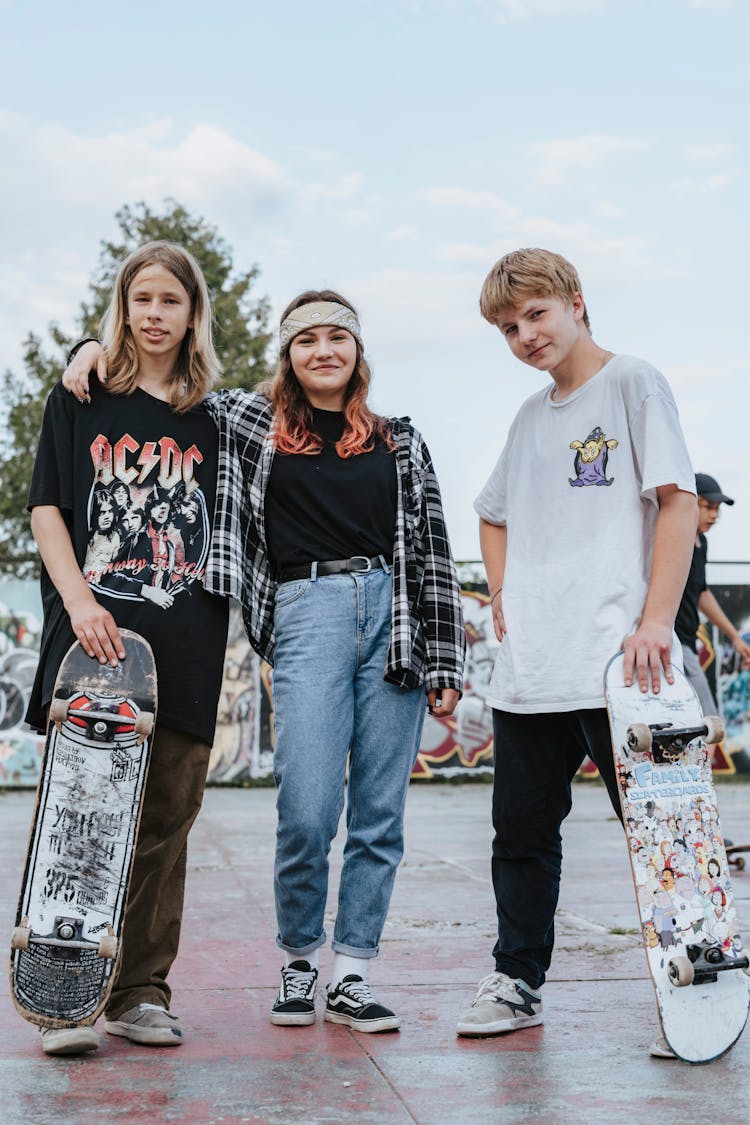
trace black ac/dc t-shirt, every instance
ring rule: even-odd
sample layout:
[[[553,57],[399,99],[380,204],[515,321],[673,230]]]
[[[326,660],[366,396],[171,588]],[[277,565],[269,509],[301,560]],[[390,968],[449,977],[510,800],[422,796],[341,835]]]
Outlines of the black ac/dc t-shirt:
[[[132,395],[110,395],[92,378],[91,405],[82,405],[58,383],[47,401],[27,507],[51,505],[60,509],[69,531],[79,565],[97,600],[111,612],[118,626],[140,632],[152,645],[158,673],[158,722],[211,744],[214,734],[228,624],[228,600],[205,593],[203,583],[216,491],[218,435],[213,422],[201,406],[182,414],[138,388]],[[44,622],[39,664],[26,718],[30,725],[42,731],[58,668],[75,637],[59,595],[44,567],[41,576]]]

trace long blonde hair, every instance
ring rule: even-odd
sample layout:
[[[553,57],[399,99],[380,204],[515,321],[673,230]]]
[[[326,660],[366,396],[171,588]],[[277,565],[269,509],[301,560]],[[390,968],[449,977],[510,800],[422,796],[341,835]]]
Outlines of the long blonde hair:
[[[128,256],[120,266],[109,305],[102,320],[102,341],[107,360],[109,375],[107,385],[109,392],[117,394],[131,394],[137,387],[139,364],[137,351],[127,320],[128,290],[138,273],[146,267],[157,264],[168,270],[183,287],[190,298],[192,327],[187,330],[172,374],[169,403],[179,413],[185,412],[203,400],[221,370],[212,339],[212,315],[209,292],[200,267],[191,254],[177,244],[164,241],[154,241],[145,244]]]

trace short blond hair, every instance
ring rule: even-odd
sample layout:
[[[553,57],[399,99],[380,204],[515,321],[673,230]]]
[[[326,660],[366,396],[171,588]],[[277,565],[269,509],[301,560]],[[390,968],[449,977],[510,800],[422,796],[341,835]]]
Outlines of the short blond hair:
[[[496,325],[508,311],[518,307],[523,301],[536,297],[556,297],[570,303],[582,290],[579,276],[573,265],[559,254],[541,248],[522,248],[506,254],[492,267],[483,284],[480,296],[480,314],[491,324]],[[585,303],[583,319],[586,328],[591,329]]]

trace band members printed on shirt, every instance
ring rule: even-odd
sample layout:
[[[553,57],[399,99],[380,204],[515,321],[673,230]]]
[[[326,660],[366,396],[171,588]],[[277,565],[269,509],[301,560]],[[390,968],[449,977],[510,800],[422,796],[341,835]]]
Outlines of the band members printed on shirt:
[[[91,447],[95,476],[88,507],[89,541],[83,568],[84,576],[91,587],[110,596],[139,601],[149,601],[168,610],[179,593],[189,592],[190,585],[203,579],[209,539],[208,515],[205,497],[193,473],[203,458],[194,445],[183,455],[172,439],[145,443],[141,449],[128,436],[113,447],[100,435]],[[155,452],[161,447],[161,457]]]
[[[100,574],[106,566],[119,552],[121,544],[120,521],[116,506],[109,489],[99,484],[95,484],[90,497],[89,508],[89,540],[83,568],[89,582],[88,576]]]

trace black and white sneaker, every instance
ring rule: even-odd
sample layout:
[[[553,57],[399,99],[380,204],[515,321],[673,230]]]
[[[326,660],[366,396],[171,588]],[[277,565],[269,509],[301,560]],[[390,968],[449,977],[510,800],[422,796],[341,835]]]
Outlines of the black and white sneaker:
[[[333,988],[328,985],[327,1000],[324,1017],[326,1021],[347,1025],[354,1030],[362,1032],[378,1032],[398,1029],[401,1021],[391,1010],[373,999],[369,984],[356,974],[349,974]]]
[[[319,970],[312,968],[306,960],[296,960],[281,970],[281,984],[278,995],[271,1009],[270,1018],[272,1025],[293,1026],[309,1025],[315,1023],[315,1007],[314,1000]]]

